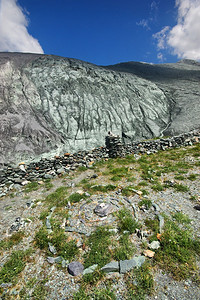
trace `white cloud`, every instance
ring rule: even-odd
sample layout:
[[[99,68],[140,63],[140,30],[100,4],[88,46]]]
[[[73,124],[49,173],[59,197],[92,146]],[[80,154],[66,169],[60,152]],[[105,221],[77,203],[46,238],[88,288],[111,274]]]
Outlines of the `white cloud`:
[[[37,39],[33,38],[27,31],[28,23],[26,16],[23,12],[23,9],[19,5],[16,0],[0,0],[0,51],[11,52],[44,53],[42,48],[39,43]]]
[[[200,60],[200,36],[199,32],[200,28],[200,0],[176,0],[176,6],[178,10],[177,20],[177,24],[173,28],[169,28],[169,26],[164,27],[161,31],[152,36],[157,39],[158,43],[158,50],[166,49],[170,47],[172,49],[172,53],[176,55],[180,58],[187,58],[191,59]]]
[[[159,3],[155,1],[151,2],[151,3],[149,7],[149,17],[147,19],[143,19],[138,22],[136,22],[136,25],[141,26],[145,29],[147,30],[151,30],[150,24],[154,23],[157,17],[158,7]]]
[[[150,30],[150,28],[148,24],[148,20],[146,19],[142,19],[141,21],[136,23],[136,25],[141,26],[146,29],[149,30]]]

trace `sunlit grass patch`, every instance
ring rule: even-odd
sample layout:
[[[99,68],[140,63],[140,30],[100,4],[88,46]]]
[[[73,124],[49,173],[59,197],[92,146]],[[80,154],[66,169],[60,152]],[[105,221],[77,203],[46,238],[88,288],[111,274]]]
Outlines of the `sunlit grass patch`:
[[[151,266],[147,262],[140,267],[141,268],[136,269],[136,268],[129,272],[125,275],[125,279],[127,286],[127,299],[131,299],[142,300],[146,299],[146,295],[150,295],[153,293],[154,289],[154,281],[153,276],[151,270]]]
[[[84,258],[84,267],[86,268],[91,266],[94,264],[98,264],[99,267],[102,267],[109,262],[110,262],[112,255],[111,251],[109,251],[109,246],[111,246],[111,237],[113,233],[111,233],[107,227],[98,227],[89,237],[86,243],[89,247],[90,248],[89,252],[85,253]]]
[[[67,204],[68,199],[67,194],[68,196],[68,187],[63,186],[58,188],[54,191],[54,192],[50,194],[45,198],[45,203],[46,201],[49,205],[54,206],[52,205],[59,206],[63,206]]]
[[[135,251],[135,247],[134,246],[131,242],[129,238],[129,234],[125,233],[126,234],[121,235],[118,241],[119,244],[118,244],[115,246],[113,256],[114,260],[120,261],[121,260],[131,259]]]
[[[181,213],[176,213],[172,216],[173,220],[170,218],[165,216],[165,220],[164,231],[159,238],[161,247],[156,251],[154,258],[154,262],[164,269],[171,273],[176,280],[191,278],[196,275],[197,277],[196,255],[200,253],[200,239],[194,239],[192,233],[191,229],[188,227],[190,222],[189,218]],[[150,241],[157,240],[157,234],[159,231],[159,223],[157,219],[152,220],[145,220],[145,225],[151,228],[154,233],[152,237],[149,238]]]
[[[17,280],[17,275],[22,272],[25,267],[27,257],[30,255],[31,251],[29,248],[28,250],[24,251],[21,250],[15,251],[12,253],[9,259],[2,267],[0,271],[0,284],[5,283],[12,282],[16,282]]]
[[[0,250],[10,249],[13,246],[19,243],[23,240],[23,238],[25,235],[24,231],[17,231],[19,232],[14,233],[9,237],[5,239],[0,241]]]
[[[135,232],[136,228],[139,228],[140,226],[137,221],[136,221],[131,213],[128,209],[120,209],[116,214],[116,215],[118,219],[118,227],[120,232],[123,233],[124,231],[128,231],[131,234]]]
[[[40,186],[41,185],[37,184],[39,183],[34,181],[29,183],[25,186],[24,191],[26,193],[27,193],[38,190]]]

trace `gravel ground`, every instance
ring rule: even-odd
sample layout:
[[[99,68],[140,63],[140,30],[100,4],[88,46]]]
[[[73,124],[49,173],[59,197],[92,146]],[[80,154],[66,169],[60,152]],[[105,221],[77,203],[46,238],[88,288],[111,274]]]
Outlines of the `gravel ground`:
[[[2,240],[6,237],[10,236],[10,228],[15,222],[16,218],[21,217],[21,229],[25,231],[25,237],[22,242],[10,249],[1,252],[0,261],[1,268],[9,258],[11,251],[20,249],[24,250],[34,246],[33,242],[35,233],[41,226],[42,222],[38,217],[44,208],[44,204],[43,200],[45,196],[53,191],[60,186],[71,186],[69,193],[75,192],[81,188],[76,185],[84,178],[90,178],[95,172],[89,169],[81,174],[75,172],[72,178],[68,177],[64,178],[58,178],[53,181],[54,186],[50,191],[46,191],[43,187],[26,195],[23,191],[18,191],[14,197],[5,197],[0,200],[0,232]],[[54,264],[52,265],[47,262],[45,252],[36,248],[36,250],[27,262],[26,266],[19,276],[18,282],[15,286],[3,285],[4,297],[0,299],[18,299],[19,292],[31,278],[37,278],[36,282],[33,288],[28,290],[30,295],[32,291],[42,280],[48,276],[48,281],[44,284],[48,292],[44,299],[73,299],[73,294],[79,290],[81,275],[74,277],[69,274],[66,269],[59,268]],[[152,218],[158,213],[153,207],[148,210],[139,210],[138,203],[142,198],[136,193],[128,198],[123,196],[119,191],[109,192],[109,193],[93,195],[90,198],[90,202],[83,200],[73,205],[70,209],[70,217],[67,225],[73,227],[80,231],[91,232],[98,226],[103,225],[111,225],[116,228],[116,219],[111,213],[105,218],[100,218],[94,213],[94,209],[97,204],[103,202],[109,203],[112,207],[112,212],[117,211],[121,208],[126,207],[133,212],[132,202],[135,206],[139,221],[142,222],[147,218]],[[149,187],[145,188],[150,191],[149,199],[153,202],[158,205],[160,209],[159,213],[163,212],[169,215],[175,212],[182,212],[192,220],[191,224],[195,235],[200,236],[200,211],[194,209],[194,205],[200,201],[200,185],[199,177],[194,181],[185,180],[184,184],[190,187],[190,192],[176,192],[171,188],[158,192],[153,191]],[[190,279],[179,282],[175,281],[171,276],[158,268],[154,269],[155,293],[151,296],[146,297],[151,300],[158,299],[174,299],[178,300],[189,299],[200,299],[200,287],[196,286]],[[110,273],[105,276],[112,281],[112,288],[115,292],[118,300],[122,299],[126,299],[126,284],[124,280],[125,275],[117,273]],[[141,255],[141,239],[134,234],[130,236],[136,247],[136,254]],[[82,234],[71,232],[69,236],[76,239],[82,246],[84,235]],[[191,172],[200,175],[200,167],[195,167]],[[197,195],[199,198],[195,202],[191,200],[191,195]],[[169,174],[162,179],[173,180],[172,176]],[[103,177],[99,176],[98,183],[103,183]],[[32,201],[33,205],[29,208],[27,203]],[[85,215],[84,220],[81,221],[81,215]],[[80,251],[84,252],[81,246]],[[200,265],[199,260],[196,265]],[[29,299],[34,299],[31,295]]]

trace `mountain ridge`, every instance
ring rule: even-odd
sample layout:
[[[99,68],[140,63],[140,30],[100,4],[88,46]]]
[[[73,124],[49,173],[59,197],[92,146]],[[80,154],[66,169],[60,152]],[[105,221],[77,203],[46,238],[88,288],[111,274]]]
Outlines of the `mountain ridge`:
[[[177,134],[190,131],[200,126],[198,117],[200,92],[198,85],[200,74],[199,65],[190,64],[182,62],[168,66],[161,66],[136,63],[125,63],[126,69],[128,64],[128,72],[123,69],[121,64],[113,66],[99,66],[79,60],[49,55],[12,53],[0,53],[0,110],[1,118],[0,123],[1,129],[0,138],[1,162],[19,160],[42,155],[51,156],[65,152],[71,152],[103,146],[106,133],[110,130],[119,135],[126,134],[132,141],[160,136]],[[186,94],[190,97],[192,103],[186,103]],[[175,82],[174,75],[176,75],[177,88],[173,86]]]

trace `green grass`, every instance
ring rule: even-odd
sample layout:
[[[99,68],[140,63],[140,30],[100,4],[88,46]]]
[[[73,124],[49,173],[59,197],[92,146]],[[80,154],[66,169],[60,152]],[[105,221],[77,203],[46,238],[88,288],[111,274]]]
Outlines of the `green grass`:
[[[155,191],[163,191],[164,190],[164,186],[160,183],[159,183],[152,185],[152,187],[151,188]]]
[[[73,295],[73,300],[91,300],[89,299],[97,300],[115,300],[117,299],[114,293],[111,289],[112,288],[106,288],[102,289],[96,288],[92,291],[88,292],[86,292],[84,288],[81,288],[78,292]]]
[[[109,246],[111,246],[111,238],[112,234],[108,229],[107,227],[99,227],[91,234],[86,242],[90,249],[89,252],[85,253],[84,258],[84,267],[86,268],[91,266],[94,264],[98,264],[99,267],[102,267],[109,262],[110,262],[112,255],[110,251],[109,250]]]
[[[130,186],[123,187],[122,191],[122,195],[125,196],[130,196],[135,193],[133,190],[137,190],[138,188],[134,186],[130,185]]]
[[[115,249],[114,250],[113,256],[114,260],[120,261],[121,260],[131,259],[135,251],[135,247],[134,247],[133,243],[131,243],[129,238],[129,234],[123,234],[119,239],[119,245],[116,245]]]
[[[37,247],[39,247],[41,249],[47,249],[48,247],[49,238],[48,237],[48,232],[45,226],[44,226],[40,228],[38,232],[36,232],[35,236],[35,240]]]
[[[182,184],[174,184],[173,187],[176,191],[181,192],[188,192],[189,190],[190,189],[186,186]]]
[[[68,197],[68,201],[71,203],[76,203],[80,201],[82,199],[84,199],[88,197],[88,196],[85,195],[85,192],[84,194],[74,193],[72,194]]]
[[[142,300],[146,299],[146,295],[152,295],[152,294],[154,290],[154,281],[152,273],[150,264],[146,263],[139,268],[137,270],[136,268],[125,275],[125,279],[127,287],[127,299],[133,299]]]
[[[187,176],[187,180],[188,179],[192,181],[195,181],[197,179],[198,175],[199,174],[191,174]]]
[[[54,192],[50,194],[45,198],[45,202],[46,202],[51,206],[57,206],[57,207],[61,206],[65,206],[67,204],[68,200],[68,189],[70,188],[66,187],[62,186],[62,187],[57,188]]]
[[[51,243],[55,247],[57,252],[57,256],[61,256],[65,259],[70,261],[74,258],[79,254],[79,249],[78,249],[74,240],[67,242],[67,236],[61,228],[60,230],[59,224],[58,226],[54,226],[54,231],[50,234],[49,235],[47,230],[44,226],[40,228],[38,232],[36,233],[35,238],[36,246],[40,248],[40,249],[44,249],[48,254],[48,243]]]
[[[156,252],[154,259],[155,263],[165,270],[171,273],[174,279],[178,280],[190,278],[198,278],[197,271],[196,261],[195,257],[200,254],[200,239],[194,239],[191,231],[188,227],[190,222],[189,218],[181,213],[177,213],[173,215],[173,220],[172,220],[165,216],[165,221],[164,232],[161,236],[161,246]],[[179,224],[185,225],[181,228]],[[156,230],[157,233],[157,227]]]
[[[182,175],[176,175],[174,178],[177,180],[185,180],[186,178]]]
[[[22,241],[25,234],[23,231],[18,231],[20,232],[13,233],[12,236],[9,237],[5,239],[0,241],[0,250],[4,250],[9,249],[15,245],[20,243]]]
[[[52,181],[51,183],[51,179],[45,179],[44,182],[44,186],[47,191],[51,189],[53,186]]]
[[[138,206],[140,207],[145,206],[145,207],[147,210],[151,208],[152,204],[151,200],[147,199],[142,199],[144,200],[139,201]]]
[[[39,185],[37,182],[31,182],[27,184],[24,189],[24,192],[27,193],[38,190],[40,186]]]
[[[105,193],[109,191],[113,191],[117,188],[115,187],[117,186],[110,184],[106,185],[96,185],[91,187],[90,190],[90,191],[95,192],[99,192],[97,191]]]
[[[190,224],[191,222],[190,218],[186,215],[184,215],[184,214],[180,212],[177,212],[172,215],[173,219],[174,219],[180,224]]]
[[[3,266],[0,271],[0,284],[5,283],[11,282],[15,283],[17,280],[17,275],[22,272],[22,271],[25,267],[26,263],[26,259],[30,254],[30,250],[25,251],[19,250],[12,253],[10,258]]]
[[[74,259],[79,254],[79,250],[77,246],[76,247],[76,242],[73,240],[66,242],[67,238],[66,234],[61,230],[55,230],[52,234],[50,241],[55,247],[57,251],[57,255],[60,256],[61,256],[65,259],[70,261]]]
[[[123,231],[127,231],[131,234],[135,232],[136,228],[138,228],[140,226],[134,218],[130,211],[126,209],[121,209],[123,210],[118,211],[116,215],[117,215],[118,221],[118,228],[121,233],[125,232]]]

